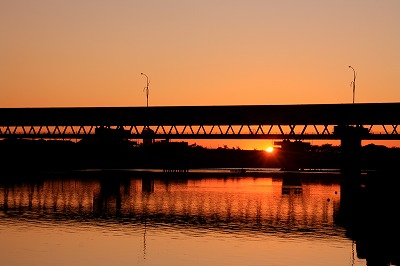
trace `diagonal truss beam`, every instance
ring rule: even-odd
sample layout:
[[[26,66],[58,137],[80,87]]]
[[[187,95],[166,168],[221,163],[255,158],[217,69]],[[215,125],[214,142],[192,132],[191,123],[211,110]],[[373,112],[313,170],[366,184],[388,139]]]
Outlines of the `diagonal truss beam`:
[[[180,125],[176,124],[167,125],[163,124],[146,126],[153,131],[152,138],[157,139],[293,139],[297,140],[306,139],[340,139],[334,133],[334,127],[337,125],[323,124],[308,125],[306,124],[244,124],[240,125],[226,124],[212,124],[208,125],[202,124],[197,125],[193,124]],[[94,136],[97,128],[103,127],[103,125],[61,125],[47,125],[33,126],[29,125],[7,126],[0,126],[0,138],[8,138],[12,137],[36,139],[57,139],[61,138],[78,139],[90,136]],[[392,124],[388,125],[361,125],[368,129],[369,135],[364,139],[377,140],[393,140],[400,139],[400,134],[398,130],[398,124]],[[141,139],[146,137],[143,133],[144,126],[131,124],[125,125],[110,125],[106,126],[108,129],[115,130],[121,129],[127,133],[124,137],[130,139]]]

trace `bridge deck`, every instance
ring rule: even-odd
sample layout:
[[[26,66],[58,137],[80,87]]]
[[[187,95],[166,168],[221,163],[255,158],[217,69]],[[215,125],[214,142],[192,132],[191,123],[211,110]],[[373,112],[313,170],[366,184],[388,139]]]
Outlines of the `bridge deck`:
[[[0,138],[14,136],[28,138],[81,138],[85,136],[94,134],[96,128],[103,127],[124,129],[130,132],[128,138],[142,138],[143,128],[150,127],[154,133],[154,138],[199,139],[203,138],[214,139],[222,138],[241,139],[338,139],[332,132],[335,125],[359,125],[368,128],[370,134],[365,139],[400,139],[397,128],[400,123],[400,103],[360,103],[358,104],[313,104],[291,105],[248,105],[226,106],[176,106],[154,107],[67,107],[45,108],[0,108]]]

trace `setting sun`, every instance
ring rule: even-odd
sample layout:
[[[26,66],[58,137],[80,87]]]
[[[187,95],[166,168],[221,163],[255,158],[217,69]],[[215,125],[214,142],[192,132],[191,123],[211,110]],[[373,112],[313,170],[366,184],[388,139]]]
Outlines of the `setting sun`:
[[[273,147],[267,147],[266,150],[266,152],[271,153],[275,150],[274,149]]]

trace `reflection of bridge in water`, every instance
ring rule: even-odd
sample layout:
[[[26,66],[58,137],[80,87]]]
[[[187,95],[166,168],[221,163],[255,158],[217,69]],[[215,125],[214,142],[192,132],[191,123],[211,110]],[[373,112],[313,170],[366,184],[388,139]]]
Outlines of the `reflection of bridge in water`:
[[[39,182],[28,182],[1,185],[0,205],[3,217],[8,217],[27,220],[43,219],[49,221],[95,221],[103,220],[109,223],[127,222],[133,224],[143,223],[174,226],[229,231],[256,231],[260,233],[295,233],[320,235],[337,233],[338,229],[334,222],[334,213],[339,204],[339,195],[334,193],[340,189],[338,184],[325,185],[320,183],[307,183],[291,185],[283,184],[283,179],[263,178],[236,178],[214,179],[178,180],[129,179],[117,181],[99,180],[57,179],[53,178]]]
[[[128,177],[106,172],[106,175],[100,175],[70,178],[54,176],[39,179],[31,178],[20,180],[16,178],[3,179],[0,183],[0,214],[2,222],[32,224],[64,223],[88,226],[115,226],[132,230],[145,230],[154,227],[163,230],[183,230],[191,233],[208,231],[259,236],[266,234],[273,234],[279,237],[291,236],[313,238],[329,237],[348,238],[354,240],[357,256],[374,265],[399,265],[400,229],[394,215],[400,204],[396,192],[396,187],[387,183],[394,173],[380,173],[378,178],[367,180],[365,188],[353,187],[352,181],[347,188],[343,182],[347,178],[328,177],[324,179],[309,175],[299,178],[299,172],[290,177],[285,173],[279,177],[274,175],[262,177],[220,177],[177,179],[178,175],[170,175],[173,179],[152,178],[148,175],[142,176]]]

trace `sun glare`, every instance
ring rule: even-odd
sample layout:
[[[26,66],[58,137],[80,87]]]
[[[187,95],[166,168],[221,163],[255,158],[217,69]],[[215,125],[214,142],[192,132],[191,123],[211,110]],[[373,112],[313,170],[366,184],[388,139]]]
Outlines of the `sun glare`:
[[[273,152],[274,148],[272,147],[267,147],[266,150],[266,152],[271,153]]]

